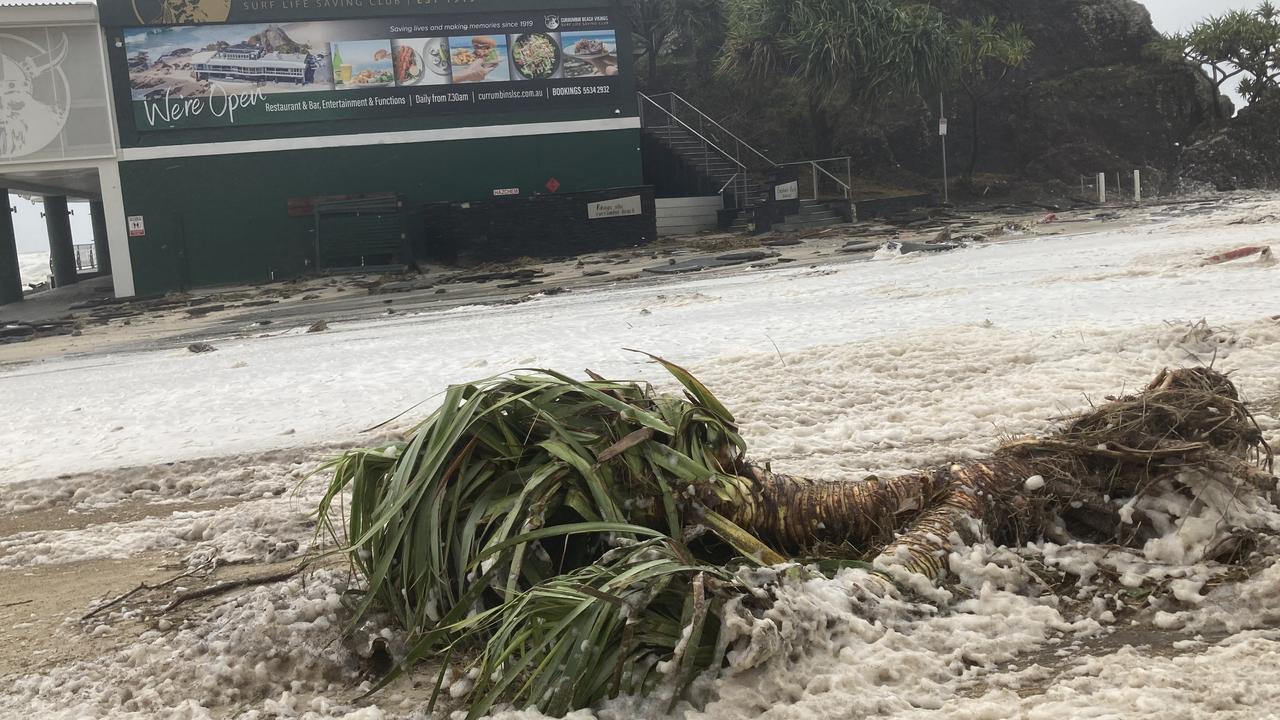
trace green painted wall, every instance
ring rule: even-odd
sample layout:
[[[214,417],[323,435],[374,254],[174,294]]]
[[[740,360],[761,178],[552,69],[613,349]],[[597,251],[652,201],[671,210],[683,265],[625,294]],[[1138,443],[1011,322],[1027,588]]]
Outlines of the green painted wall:
[[[130,239],[137,295],[151,295],[190,287],[259,281],[292,277],[306,272],[313,252],[312,217],[289,217],[287,200],[318,195],[394,192],[405,197],[410,237],[422,232],[421,207],[428,202],[473,200],[492,196],[493,189],[519,187],[523,194],[542,192],[549,177],[558,179],[561,193],[642,185],[639,129],[566,134],[336,148],[121,162],[120,167],[126,214],[144,216],[147,235]]]

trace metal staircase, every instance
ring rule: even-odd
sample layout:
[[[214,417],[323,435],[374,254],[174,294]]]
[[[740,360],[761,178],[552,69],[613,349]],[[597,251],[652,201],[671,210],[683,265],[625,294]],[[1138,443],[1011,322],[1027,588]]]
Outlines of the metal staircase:
[[[775,162],[676,93],[663,93],[650,96],[640,93],[639,102],[643,132],[658,142],[686,166],[708,181],[705,185],[724,198],[723,207],[737,211],[731,230],[746,231],[754,221],[754,210],[766,201],[767,189],[763,181],[770,169],[796,164],[808,178],[800,183],[810,196],[801,200],[799,213],[787,217],[778,229],[797,230],[826,226],[839,221],[841,217],[827,206],[823,200],[848,199],[850,195],[850,159],[845,157],[784,163]],[[826,167],[832,164],[846,176],[843,180]]]

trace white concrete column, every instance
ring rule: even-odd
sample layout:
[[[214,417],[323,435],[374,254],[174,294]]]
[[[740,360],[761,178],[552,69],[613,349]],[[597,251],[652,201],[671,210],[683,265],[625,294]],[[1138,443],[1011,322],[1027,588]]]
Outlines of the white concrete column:
[[[1106,201],[1106,177],[1105,172],[1099,172],[1097,176],[1098,202],[1103,205]]]
[[[1133,172],[1134,194],[1134,199],[1135,203],[1140,203],[1142,199],[1141,192],[1141,183],[1140,170],[1135,169]]]
[[[130,254],[126,220],[117,161],[112,159],[98,163],[99,182],[107,230],[108,242],[111,258],[114,292],[117,297],[129,297],[135,295],[134,277]]]

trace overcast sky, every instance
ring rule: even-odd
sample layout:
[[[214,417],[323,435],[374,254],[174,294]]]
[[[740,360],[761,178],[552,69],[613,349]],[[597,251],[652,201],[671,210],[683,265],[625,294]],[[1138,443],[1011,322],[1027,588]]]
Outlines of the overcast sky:
[[[1172,32],[1184,29],[1205,16],[1217,14],[1233,9],[1257,6],[1257,0],[1146,0],[1145,4],[1150,11],[1156,28],[1163,32]],[[10,201],[19,207],[14,217],[20,252],[42,251],[47,249],[46,233],[43,219],[40,215],[40,206],[15,197]],[[72,221],[75,241],[82,243],[92,241],[87,205],[76,208]],[[9,4],[18,0],[0,0],[0,4]]]
[[[1228,10],[1254,7],[1258,4],[1258,0],[1146,0],[1143,4],[1150,10],[1156,28],[1163,32],[1172,32],[1185,29],[1197,21],[1207,16],[1220,14]]]

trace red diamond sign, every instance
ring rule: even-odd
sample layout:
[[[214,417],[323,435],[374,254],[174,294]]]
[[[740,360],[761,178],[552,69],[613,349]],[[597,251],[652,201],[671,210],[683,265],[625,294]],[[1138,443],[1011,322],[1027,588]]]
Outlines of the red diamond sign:
[[[556,178],[552,177],[546,182],[545,187],[549,192],[554,193],[558,190],[561,184]]]

